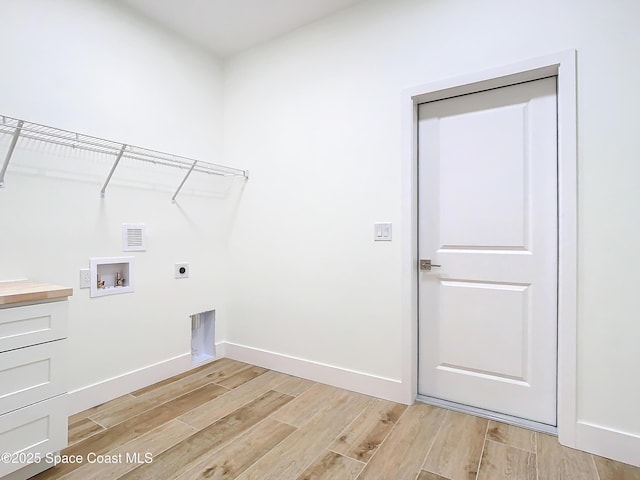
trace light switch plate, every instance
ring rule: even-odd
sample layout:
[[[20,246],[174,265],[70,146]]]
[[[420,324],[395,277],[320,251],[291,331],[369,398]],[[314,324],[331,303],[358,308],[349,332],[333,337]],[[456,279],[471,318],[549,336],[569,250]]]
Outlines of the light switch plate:
[[[91,274],[90,269],[86,268],[88,269],[80,269],[80,288],[90,288],[91,284]]]
[[[392,223],[374,223],[374,241],[392,241]]]

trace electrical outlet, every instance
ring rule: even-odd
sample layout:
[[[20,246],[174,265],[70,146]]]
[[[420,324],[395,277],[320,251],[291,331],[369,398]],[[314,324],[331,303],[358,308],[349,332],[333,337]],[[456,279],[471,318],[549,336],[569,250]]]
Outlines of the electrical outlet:
[[[91,284],[91,276],[90,269],[80,269],[80,288],[90,288]]]
[[[176,263],[175,266],[175,278],[177,279],[184,278],[188,278],[189,276],[189,264],[187,263],[181,262],[183,263]]]

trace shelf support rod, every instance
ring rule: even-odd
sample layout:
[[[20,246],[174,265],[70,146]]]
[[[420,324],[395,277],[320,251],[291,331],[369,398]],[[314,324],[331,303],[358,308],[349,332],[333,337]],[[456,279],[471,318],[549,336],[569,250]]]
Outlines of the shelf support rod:
[[[0,172],[0,188],[4,186],[4,177],[8,167],[11,158],[18,140],[21,133],[22,128],[24,121],[20,120],[14,132],[4,163]]]
[[[104,184],[100,192],[101,197],[105,197],[105,195],[106,189],[111,179],[113,174],[121,159],[124,153],[127,146],[126,144],[123,144],[112,167]]]
[[[172,197],[172,202],[175,203],[175,200],[178,194],[182,188],[188,178],[194,169],[197,163],[197,160],[195,160],[188,171]]]

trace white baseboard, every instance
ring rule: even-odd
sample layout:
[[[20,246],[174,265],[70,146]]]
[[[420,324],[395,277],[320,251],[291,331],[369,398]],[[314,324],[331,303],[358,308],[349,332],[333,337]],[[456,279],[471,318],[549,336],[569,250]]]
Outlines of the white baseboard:
[[[639,467],[640,467],[640,436],[625,432],[615,430],[581,421],[577,422],[576,439],[576,449],[583,450],[601,456]]]
[[[226,348],[227,342],[219,342],[215,344],[215,353],[216,359],[220,358],[227,357],[226,352]]]
[[[407,403],[407,387],[400,381],[343,368],[229,342],[218,342],[216,346],[216,358],[226,357],[299,377],[400,403]],[[191,369],[191,353],[187,353],[72,391],[68,393],[68,415],[74,414]],[[640,467],[640,436],[600,426],[579,420],[576,426],[576,443],[575,448],[635,466]]]
[[[229,358],[322,383],[380,398],[401,403],[406,403],[406,388],[401,381],[377,376],[282,354],[228,342],[222,342],[216,346],[219,357],[225,356]]]
[[[166,360],[119,375],[73,391],[68,392],[68,415],[73,414],[103,403],[170,377],[184,372],[192,368],[190,352]]]

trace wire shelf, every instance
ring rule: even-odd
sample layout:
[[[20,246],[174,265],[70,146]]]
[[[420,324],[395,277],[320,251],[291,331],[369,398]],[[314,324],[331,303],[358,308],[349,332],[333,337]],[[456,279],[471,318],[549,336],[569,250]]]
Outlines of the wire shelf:
[[[48,143],[93,152],[115,156],[116,160],[101,191],[103,196],[110,180],[118,164],[122,158],[134,160],[186,170],[186,174],[172,198],[174,200],[189,176],[193,172],[229,177],[243,177],[248,180],[248,171],[182,156],[126,144],[34,123],[7,116],[0,115],[0,133],[12,136],[12,140],[3,165],[0,170],[0,187],[4,186],[4,176],[17,142],[21,138]]]

